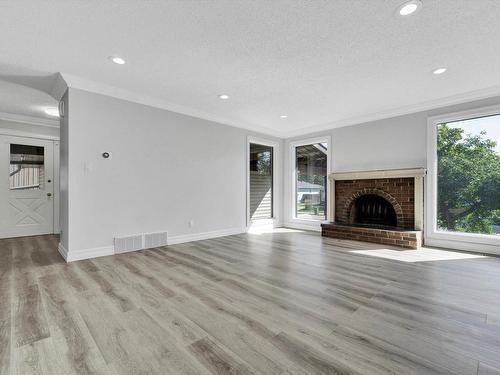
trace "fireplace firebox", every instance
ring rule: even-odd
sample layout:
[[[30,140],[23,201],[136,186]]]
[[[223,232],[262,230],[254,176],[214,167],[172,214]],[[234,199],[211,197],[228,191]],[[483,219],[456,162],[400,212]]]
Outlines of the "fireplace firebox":
[[[397,227],[397,218],[396,213],[391,203],[382,197],[374,194],[365,194],[356,199],[353,203],[349,217],[351,223],[383,228],[384,227]]]

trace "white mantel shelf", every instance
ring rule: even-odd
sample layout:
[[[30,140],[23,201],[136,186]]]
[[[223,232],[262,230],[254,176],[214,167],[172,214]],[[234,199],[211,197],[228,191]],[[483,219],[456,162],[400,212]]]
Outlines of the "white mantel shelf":
[[[405,169],[395,169],[383,170],[361,171],[343,172],[331,173],[328,178],[332,181],[337,180],[354,180],[369,179],[392,178],[413,178],[424,177],[426,174],[426,168],[409,168]]]
[[[407,168],[405,169],[397,169],[381,170],[363,171],[341,172],[333,173],[329,174],[330,188],[330,200],[334,203],[330,205],[330,215],[329,217],[335,220],[335,180],[361,180],[372,179],[395,178],[415,178],[415,193],[414,197],[415,213],[415,230],[423,230],[424,220],[424,212],[423,208],[424,196],[424,188],[423,183],[426,172],[426,168]]]

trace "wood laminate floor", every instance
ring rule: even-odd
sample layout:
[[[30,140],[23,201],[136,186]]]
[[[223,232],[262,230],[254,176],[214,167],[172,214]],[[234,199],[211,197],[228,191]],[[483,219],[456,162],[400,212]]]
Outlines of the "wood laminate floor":
[[[53,236],[0,240],[0,374],[266,374],[500,374],[500,258],[488,257],[463,259],[466,254],[441,252],[381,251],[379,246],[324,238],[316,234],[287,232],[268,234],[244,234],[65,264],[57,251],[57,239]]]

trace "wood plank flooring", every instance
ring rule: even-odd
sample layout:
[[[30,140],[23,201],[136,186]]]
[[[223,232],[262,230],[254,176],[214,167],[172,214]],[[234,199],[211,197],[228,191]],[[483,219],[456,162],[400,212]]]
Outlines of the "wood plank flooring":
[[[0,240],[0,375],[52,374],[277,374],[500,374],[500,258],[486,257],[463,259],[448,252],[447,260],[427,261],[403,261],[380,257],[378,245],[323,238],[315,233],[284,231],[282,233],[244,234],[65,264],[57,251],[57,237],[45,236]],[[425,260],[425,254],[406,260]],[[405,253],[398,253],[398,259],[405,259]]]

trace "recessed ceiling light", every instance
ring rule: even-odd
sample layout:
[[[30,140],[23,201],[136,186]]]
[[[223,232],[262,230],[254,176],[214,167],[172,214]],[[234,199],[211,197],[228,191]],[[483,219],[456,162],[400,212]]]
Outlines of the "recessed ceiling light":
[[[398,14],[401,16],[408,16],[415,13],[416,12],[422,7],[422,2],[419,0],[412,0],[406,2],[402,4],[397,8],[398,10]]]
[[[122,65],[126,63],[124,59],[120,57],[116,56],[110,56],[109,59],[114,63],[120,65]]]
[[[48,107],[44,109],[44,111],[47,115],[55,117],[59,117],[59,112],[58,108],[54,107]]]
[[[225,100],[229,99],[229,96],[226,94],[223,94],[219,95],[219,97],[220,99]]]
[[[283,119],[285,119],[289,116],[282,114],[284,115],[280,115],[280,118]]]
[[[435,75],[439,75],[445,73],[447,70],[447,68],[443,67],[439,68],[438,68],[434,70],[433,69],[433,74]]]

